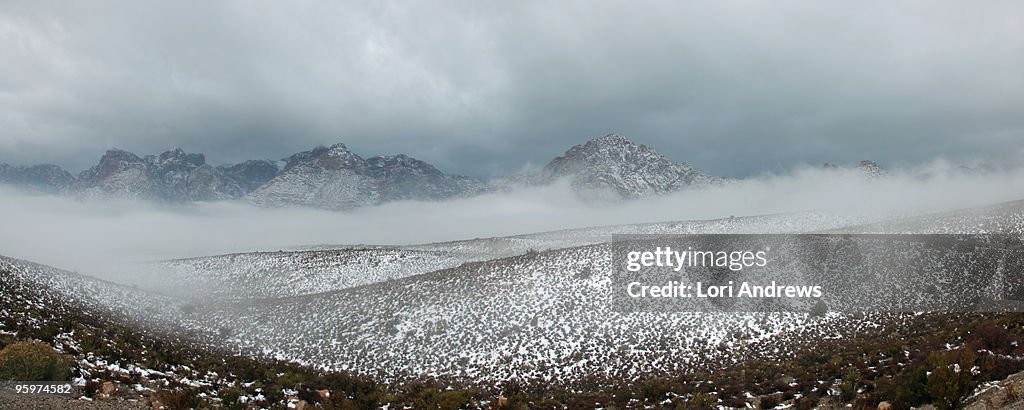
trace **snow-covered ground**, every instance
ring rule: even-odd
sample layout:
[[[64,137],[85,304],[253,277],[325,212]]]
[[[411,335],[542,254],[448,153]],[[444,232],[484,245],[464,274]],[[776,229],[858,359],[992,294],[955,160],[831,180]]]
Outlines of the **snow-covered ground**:
[[[554,250],[609,242],[614,234],[775,233],[797,233],[839,228],[869,221],[865,218],[818,212],[733,218],[702,221],[690,221],[608,226],[521,235],[406,246],[352,246],[322,247],[306,250],[245,253],[173,260],[143,265],[138,268],[138,274],[148,277],[143,287],[160,292],[199,299],[255,299],[307,295],[363,286],[456,267],[465,263],[485,261],[525,254],[529,252]]]
[[[616,313],[610,306],[610,234],[624,233],[934,232],[939,233],[987,232],[1019,234],[1024,231],[1024,204],[1010,203],[988,208],[878,222],[816,213],[608,227],[401,247],[370,247],[242,254],[172,261],[161,264],[169,281],[184,281],[183,289],[206,290],[193,299],[107,283],[13,259],[0,259],[0,267],[45,288],[101,308],[123,313],[127,317],[190,334],[214,345],[239,348],[328,369],[344,369],[390,381],[427,375],[491,385],[511,378],[566,383],[580,382],[597,375],[629,380],[754,358],[784,359],[792,350],[827,338],[840,338],[882,326],[900,325],[907,316],[889,315],[807,317],[803,314],[749,313]]]

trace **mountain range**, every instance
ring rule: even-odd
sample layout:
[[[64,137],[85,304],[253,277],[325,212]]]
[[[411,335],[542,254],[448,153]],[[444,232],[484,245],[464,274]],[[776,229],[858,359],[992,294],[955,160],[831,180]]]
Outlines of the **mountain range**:
[[[0,182],[41,193],[70,195],[81,198],[119,198],[142,199],[173,203],[198,201],[243,200],[263,207],[306,206],[329,209],[347,209],[402,200],[439,200],[470,196],[511,187],[548,185],[565,178],[576,192],[609,194],[617,198],[632,199],[675,192],[685,189],[727,183],[730,179],[706,174],[686,163],[672,161],[651,148],[613,133],[572,147],[538,171],[489,182],[465,176],[444,173],[430,164],[403,154],[363,158],[341,143],[297,153],[281,160],[251,160],[236,164],[214,166],[207,163],[204,154],[187,153],[179,148],[156,155],[139,156],[120,149],[108,150],[97,164],[76,176],[58,166],[49,164],[20,167],[0,164]],[[873,162],[863,161],[859,168],[871,175],[884,175],[884,171]]]

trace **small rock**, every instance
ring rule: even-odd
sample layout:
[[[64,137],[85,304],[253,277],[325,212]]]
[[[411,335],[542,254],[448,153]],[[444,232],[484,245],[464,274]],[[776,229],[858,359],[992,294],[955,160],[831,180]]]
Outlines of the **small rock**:
[[[505,396],[501,395],[500,394],[497,398],[497,405],[499,408],[503,408],[508,406],[508,400]]]
[[[106,381],[101,384],[100,389],[100,393],[108,395],[111,395],[115,393],[117,389],[115,384],[114,383],[110,381]]]
[[[295,404],[295,410],[306,410],[310,408],[308,403],[304,400],[301,400],[296,403]]]
[[[321,399],[326,399],[330,397],[330,391],[326,389],[322,390],[320,390],[319,389],[318,394]]]
[[[890,402],[886,401],[881,401],[877,407],[877,410],[891,410],[892,406]]]
[[[159,401],[154,399],[150,403],[151,407],[155,408],[156,409],[162,409],[165,407]]]

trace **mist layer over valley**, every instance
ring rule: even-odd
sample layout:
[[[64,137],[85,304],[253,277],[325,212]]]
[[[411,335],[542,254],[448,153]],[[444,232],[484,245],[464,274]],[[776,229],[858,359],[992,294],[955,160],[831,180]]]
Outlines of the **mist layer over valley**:
[[[32,194],[3,187],[0,220],[5,228],[0,243],[5,254],[115,280],[128,263],[229,253],[343,245],[403,245],[521,234],[597,226],[817,211],[869,220],[893,215],[937,212],[1016,200],[1024,190],[1024,169],[968,172],[938,161],[927,167],[892,171],[883,178],[870,178],[855,170],[835,170],[807,167],[783,174],[767,174],[720,185],[701,187],[635,200],[593,200],[594,192],[580,194],[564,179],[550,185],[522,187],[466,198],[443,201],[403,201],[342,212],[296,207],[266,209],[235,201],[171,205],[135,200],[78,200],[67,197]]]

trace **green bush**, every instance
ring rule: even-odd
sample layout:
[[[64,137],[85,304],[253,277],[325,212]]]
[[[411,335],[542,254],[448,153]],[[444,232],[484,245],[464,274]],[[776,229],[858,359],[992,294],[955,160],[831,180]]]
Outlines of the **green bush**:
[[[928,369],[924,366],[918,366],[899,373],[894,379],[890,388],[889,399],[896,408],[906,408],[917,407],[928,403],[929,397],[927,393],[928,373]]]
[[[71,360],[66,356],[61,354],[45,343],[33,341],[23,341],[6,346],[0,352],[0,380],[39,381],[63,381],[69,379]]]
[[[862,380],[861,374],[856,369],[850,369],[844,377],[841,385],[840,386],[840,397],[843,402],[849,402],[855,399]]]
[[[243,405],[240,399],[244,392],[238,388],[232,387],[230,388],[225,388],[218,392],[218,395],[221,399],[221,404],[224,409],[242,409]]]
[[[986,361],[980,359],[974,351],[962,350],[931,354],[927,361],[933,369],[928,376],[926,388],[935,405],[942,410],[948,410],[958,408],[978,385],[983,381],[988,367]],[[975,366],[984,369],[975,374],[972,370]]]
[[[717,403],[717,397],[711,394],[697,392],[693,396],[688,403],[693,407],[691,408],[700,409],[711,409],[715,407]]]

